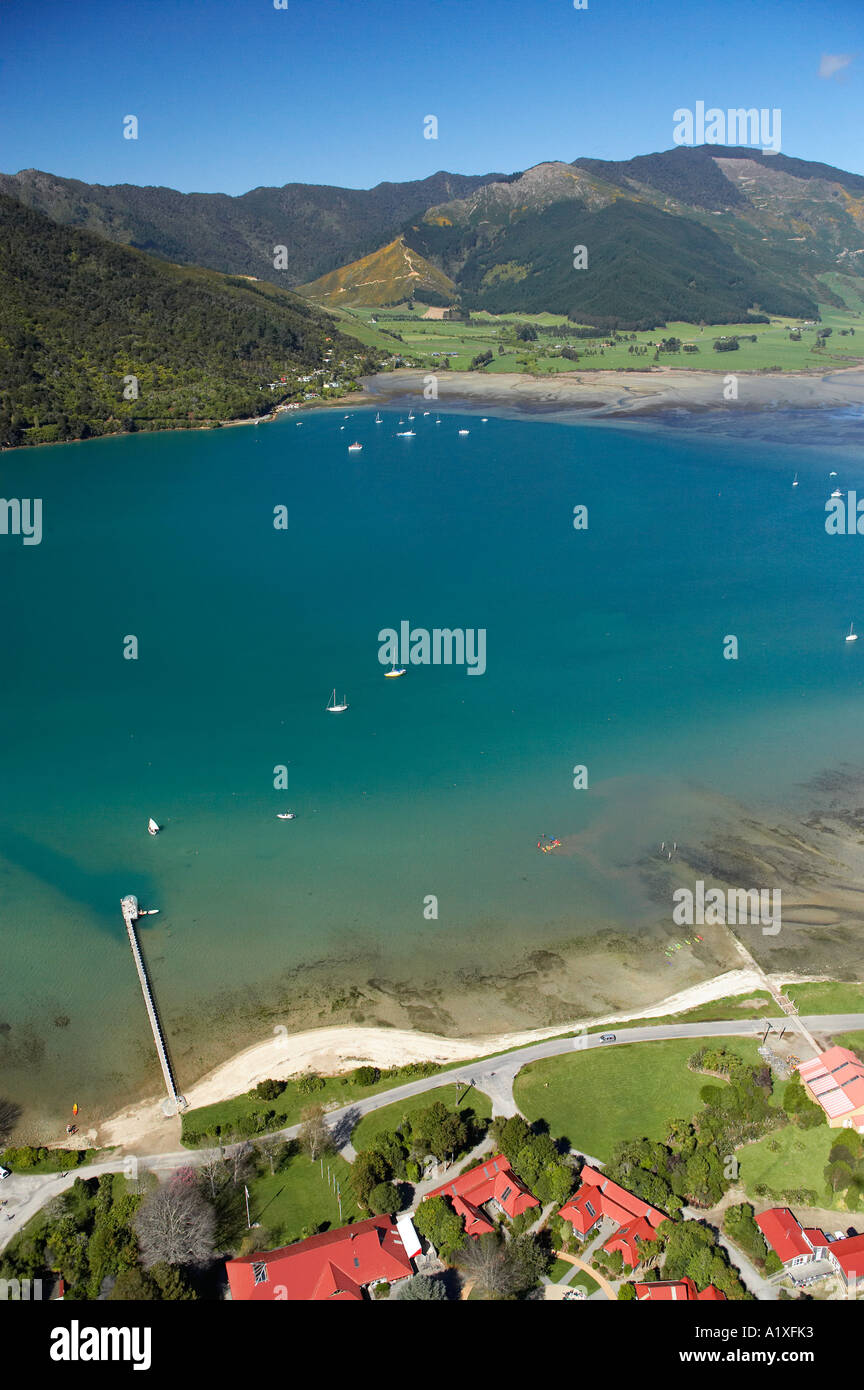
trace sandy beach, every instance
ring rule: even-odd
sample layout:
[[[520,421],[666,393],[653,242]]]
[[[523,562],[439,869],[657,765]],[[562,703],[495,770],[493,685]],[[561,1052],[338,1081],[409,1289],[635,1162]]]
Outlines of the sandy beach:
[[[523,374],[444,371],[436,374],[438,401],[453,404],[460,402],[469,408],[486,403],[522,414],[568,417],[572,412],[595,417],[635,417],[673,411],[828,409],[864,405],[864,365],[815,373],[737,373],[737,401],[723,399],[725,371],[705,372],[659,366],[647,371],[575,371],[541,378]],[[421,399],[430,374],[416,369],[401,369],[363,379],[370,405],[406,397]]]
[[[245,1049],[206,1075],[184,1093],[190,1110],[241,1095],[266,1078],[286,1079],[307,1071],[336,1076],[364,1063],[384,1069],[422,1060],[446,1065],[524,1046],[579,1029],[661,1017],[685,1011],[713,1001],[765,989],[767,980],[759,969],[748,967],[729,971],[670,996],[637,1013],[611,1014],[594,1018],[584,1018],[553,1027],[470,1037],[449,1037],[396,1028],[341,1026],[315,1029],[291,1035],[277,1027],[273,1036]],[[178,1117],[164,1118],[161,1098],[149,1098],[118,1113],[85,1136],[94,1144],[151,1153],[179,1148],[180,1122]],[[823,976],[799,976],[800,981],[820,980]],[[775,989],[780,981],[770,980]]]

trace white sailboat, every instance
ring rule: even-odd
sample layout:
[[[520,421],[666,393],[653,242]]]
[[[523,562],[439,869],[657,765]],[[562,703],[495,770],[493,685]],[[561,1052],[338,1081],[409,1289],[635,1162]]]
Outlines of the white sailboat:
[[[406,672],[406,668],[397,667],[394,661],[389,671],[385,672],[385,678],[397,678],[403,676]]]
[[[397,431],[396,437],[415,437],[415,432],[412,430],[405,430],[401,431]]]
[[[328,712],[343,712],[349,708],[345,695],[341,704],[336,702],[336,689],[334,688],[326,708]]]
[[[155,820],[151,816],[148,821],[148,830],[150,835],[154,836],[158,834],[161,828]]]
[[[277,813],[277,818],[281,820],[292,820],[297,817],[295,812],[289,811],[287,812]]]
[[[375,423],[378,424],[383,422],[380,412],[376,413]]]
[[[409,409],[408,417],[407,417],[409,421],[412,421],[415,417],[414,413]]]
[[[348,446],[348,452],[355,452],[362,451],[363,445],[357,441],[355,441]]]
[[[457,432],[461,436],[466,436],[470,433],[468,429],[461,429]]]
[[[796,471],[793,481],[792,486],[795,487],[799,486],[798,474]]]
[[[858,640],[858,635],[854,633],[854,624],[850,623],[850,630],[848,634],[845,639],[846,643]]]

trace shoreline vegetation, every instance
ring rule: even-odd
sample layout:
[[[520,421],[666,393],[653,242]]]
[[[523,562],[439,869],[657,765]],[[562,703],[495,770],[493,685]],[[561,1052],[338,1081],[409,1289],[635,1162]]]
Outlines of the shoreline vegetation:
[[[742,996],[753,997],[752,1011],[741,1010],[742,1023],[764,1016],[765,977],[758,969],[744,968],[724,972],[637,1011],[603,1015],[542,1028],[475,1036],[452,1037],[393,1027],[340,1025],[287,1034],[280,1028],[273,1036],[240,1051],[207,1073],[184,1092],[187,1103],[185,1114],[243,1096],[260,1082],[271,1078],[285,1080],[306,1073],[337,1076],[366,1065],[386,1071],[418,1064],[459,1065],[587,1029],[628,1022],[677,1020],[717,1001],[727,1002]],[[161,1095],[134,1103],[100,1124],[85,1137],[98,1147],[137,1148],[139,1152],[158,1152],[166,1145],[180,1147],[181,1118],[164,1119]],[[786,972],[782,980],[796,985],[830,983],[827,976],[796,976]]]
[[[724,400],[724,377],[713,372],[664,366],[642,369],[594,369],[541,377],[525,373],[486,374],[451,370],[437,378],[437,394],[430,406],[465,411],[491,409],[537,419],[559,420],[616,418],[656,420],[665,415],[754,412],[793,410],[811,411],[864,408],[864,364],[803,372],[738,371],[738,399]],[[399,368],[362,378],[361,388],[341,396],[298,403],[291,415],[348,407],[367,408],[425,402],[424,390],[430,373],[416,368]],[[263,416],[161,423],[148,430],[142,423],[134,433],[199,432],[224,428],[270,424],[285,417],[288,412],[273,410]],[[11,446],[0,444],[0,454],[62,442],[75,444],[122,437],[123,429],[85,438],[49,440]]]

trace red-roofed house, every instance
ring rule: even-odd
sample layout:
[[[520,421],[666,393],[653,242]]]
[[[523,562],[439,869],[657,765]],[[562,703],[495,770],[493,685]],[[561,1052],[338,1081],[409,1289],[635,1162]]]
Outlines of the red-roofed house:
[[[575,1195],[559,1210],[559,1215],[571,1224],[575,1233],[585,1237],[604,1216],[615,1222],[619,1228],[602,1247],[608,1251],[620,1250],[625,1262],[634,1268],[640,1263],[640,1257],[637,1240],[652,1241],[659,1225],[668,1218],[665,1214],[631,1193],[588,1164],[581,1171],[581,1184]]]
[[[477,1236],[494,1231],[496,1226],[482,1207],[491,1204],[501,1210],[511,1219],[527,1210],[540,1204],[511,1169],[509,1160],[499,1153],[472,1170],[459,1176],[427,1194],[424,1201],[436,1197],[449,1197],[458,1216],[463,1216],[466,1234]]]
[[[348,1227],[326,1232],[275,1250],[252,1254],[225,1262],[233,1300],[308,1301],[361,1301],[365,1287],[382,1280],[392,1283],[412,1275],[414,1270],[392,1216],[374,1216]]]
[[[659,1281],[635,1284],[637,1301],[725,1301],[727,1296],[713,1285],[709,1285],[700,1293],[690,1276],[684,1276],[680,1281]]]
[[[859,1133],[864,1133],[864,1063],[849,1049],[836,1045],[809,1062],[801,1064],[798,1068],[801,1079],[810,1098],[824,1109],[830,1127],[852,1127]]]
[[[858,1234],[832,1241],[818,1228],[803,1228],[789,1208],[772,1208],[755,1217],[768,1245],[776,1252],[786,1268],[791,1269],[819,1261],[830,1263],[843,1280],[846,1287],[864,1278],[864,1235]]]
[[[755,1217],[756,1221],[767,1243],[784,1265],[790,1268],[810,1262],[817,1257],[813,1243],[789,1208],[780,1207],[769,1209]]]

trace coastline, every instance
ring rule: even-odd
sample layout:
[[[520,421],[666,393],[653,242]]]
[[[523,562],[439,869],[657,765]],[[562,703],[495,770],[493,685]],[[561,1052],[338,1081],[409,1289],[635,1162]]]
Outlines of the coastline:
[[[452,1064],[518,1048],[587,1028],[658,1018],[687,1011],[717,1000],[765,989],[766,978],[760,970],[748,967],[723,972],[637,1011],[601,1015],[535,1029],[456,1037],[392,1027],[337,1025],[288,1034],[278,1027],[272,1036],[245,1048],[210,1071],[184,1092],[189,1111],[246,1093],[264,1078],[285,1079],[308,1070],[336,1076],[364,1063],[385,1069],[419,1061]],[[153,1153],[179,1145],[180,1120],[164,1118],[161,1097],[149,1097],[118,1112],[84,1136],[95,1145]],[[783,974],[783,983],[822,981],[827,976]]]
[[[726,371],[709,372],[661,366],[648,371],[576,371],[540,378],[524,374],[445,371],[435,375],[437,394],[434,400],[460,404],[470,410],[486,403],[524,415],[569,418],[574,414],[595,418],[614,417],[640,418],[679,411],[698,413],[720,410],[732,415],[741,411],[810,410],[864,407],[864,365],[810,373],[737,373],[738,399],[730,402],[723,398]],[[424,387],[432,374],[419,369],[402,368],[362,379],[371,406],[406,398],[424,400]]]

